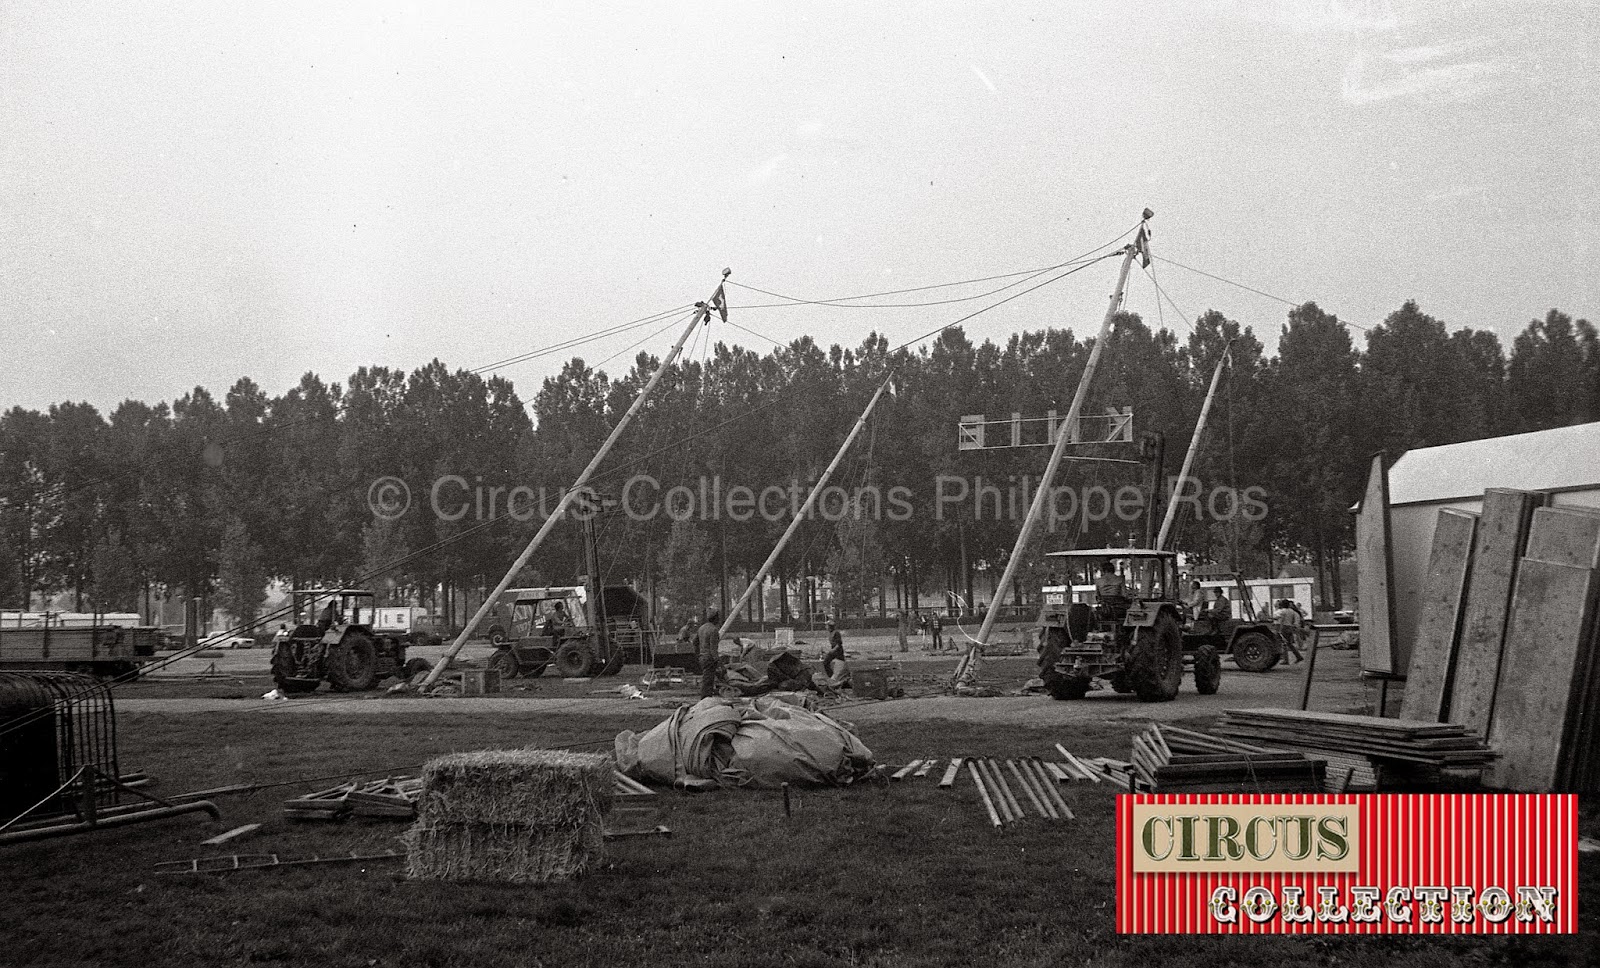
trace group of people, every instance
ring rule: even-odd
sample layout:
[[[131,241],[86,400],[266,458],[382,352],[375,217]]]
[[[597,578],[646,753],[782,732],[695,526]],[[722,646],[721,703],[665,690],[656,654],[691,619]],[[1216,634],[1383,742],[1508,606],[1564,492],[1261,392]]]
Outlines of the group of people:
[[[679,641],[685,643],[693,641],[701,670],[701,698],[716,696],[724,661],[720,651],[721,635],[721,616],[718,610],[712,609],[701,623],[693,619],[680,629]],[[822,659],[823,676],[829,686],[848,685],[848,673],[843,636],[834,621],[830,620],[826,623],[829,647]],[[779,656],[769,663],[769,676],[774,687],[793,687],[796,678],[792,670],[798,663],[782,663]]]

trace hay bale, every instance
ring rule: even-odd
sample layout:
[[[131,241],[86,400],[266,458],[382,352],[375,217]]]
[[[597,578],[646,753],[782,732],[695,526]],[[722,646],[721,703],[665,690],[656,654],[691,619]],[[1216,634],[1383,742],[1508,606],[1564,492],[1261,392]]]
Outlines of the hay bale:
[[[556,750],[527,749],[474,752],[448,755],[428,762],[421,771],[422,791],[418,803],[418,819],[431,823],[474,823],[495,825],[566,826],[611,809],[615,773],[610,758],[601,754],[582,754]]]
[[[525,749],[454,754],[427,762],[421,773],[422,789],[417,805],[417,822],[404,837],[409,850],[408,869],[413,878],[539,882],[570,879],[589,867],[603,844],[604,818],[613,803],[614,771],[610,758],[600,754],[579,754],[556,750]]]
[[[596,823],[568,830],[475,824],[426,825],[418,822],[402,837],[408,849],[408,874],[411,878],[456,881],[491,881],[521,883],[545,883],[569,880],[587,871],[598,859],[603,845],[603,825]]]

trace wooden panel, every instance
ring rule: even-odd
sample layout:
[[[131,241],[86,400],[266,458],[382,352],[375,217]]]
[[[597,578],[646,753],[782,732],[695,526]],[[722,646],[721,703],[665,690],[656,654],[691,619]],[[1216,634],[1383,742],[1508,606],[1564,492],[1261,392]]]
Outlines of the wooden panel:
[[[1533,515],[1525,557],[1550,562],[1600,568],[1600,510],[1580,508],[1556,508],[1546,507],[1536,509]]]
[[[1465,724],[1483,736],[1489,733],[1514,580],[1533,509],[1543,500],[1539,495],[1507,489],[1491,489],[1486,491],[1468,583],[1449,712],[1450,721]]]
[[[1424,582],[1417,637],[1409,662],[1401,716],[1406,719],[1440,721],[1448,708],[1460,631],[1465,588],[1469,573],[1478,519],[1475,513],[1446,509],[1439,512],[1427,573]]]
[[[1501,756],[1491,772],[1491,785],[1512,790],[1549,791],[1564,785],[1561,766],[1572,750],[1580,674],[1587,675],[1596,607],[1597,576],[1593,568],[1524,559],[1519,567],[1489,742]]]
[[[1360,658],[1362,671],[1393,675],[1406,667],[1396,656],[1392,591],[1392,564],[1386,471],[1383,454],[1372,457],[1366,489],[1356,521],[1356,547],[1360,617]]]

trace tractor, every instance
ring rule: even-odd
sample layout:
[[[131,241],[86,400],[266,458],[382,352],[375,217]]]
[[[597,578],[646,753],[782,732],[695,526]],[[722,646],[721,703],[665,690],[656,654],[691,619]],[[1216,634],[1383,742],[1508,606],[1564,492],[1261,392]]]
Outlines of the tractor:
[[[1192,668],[1196,691],[1204,696],[1216,693],[1221,679],[1220,655],[1213,644],[1196,642],[1190,654],[1184,633],[1184,607],[1178,598],[1177,553],[1123,548],[1057,552],[1049,556],[1066,559],[1069,568],[1091,574],[1102,563],[1111,562],[1121,580],[1122,594],[1097,595],[1098,601],[1046,605],[1038,620],[1041,676],[1049,694],[1057,700],[1082,699],[1097,677],[1107,682],[1119,693],[1132,693],[1145,702],[1170,701],[1177,696],[1187,659]]]
[[[405,641],[400,636],[373,631],[374,595],[371,591],[348,589],[312,589],[291,591],[298,624],[290,635],[275,646],[271,661],[272,674],[278,689],[287,694],[312,692],[325,680],[338,692],[370,690],[386,677],[408,678],[432,668],[426,660],[417,657],[407,662]]]
[[[1236,667],[1242,671],[1254,673],[1266,672],[1281,663],[1288,647],[1275,623],[1258,621],[1254,617],[1249,590],[1236,572],[1233,576],[1237,599],[1245,613],[1244,619],[1204,612],[1195,616],[1191,626],[1184,631],[1185,650],[1192,650],[1207,645],[1220,655],[1231,654]]]
[[[647,603],[630,588],[620,586],[604,587],[598,602],[585,585],[511,589],[499,600],[508,619],[488,664],[504,679],[540,676],[552,664],[563,677],[615,675],[627,660],[647,661],[657,635],[650,626]]]

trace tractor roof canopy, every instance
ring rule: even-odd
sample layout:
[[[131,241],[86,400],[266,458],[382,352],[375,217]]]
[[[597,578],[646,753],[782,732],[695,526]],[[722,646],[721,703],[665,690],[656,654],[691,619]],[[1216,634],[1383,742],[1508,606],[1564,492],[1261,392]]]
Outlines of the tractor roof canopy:
[[[1173,551],[1129,548],[1103,548],[1101,549],[1085,549],[1053,552],[1047,553],[1047,557],[1057,557],[1075,559],[1136,558],[1143,559],[1176,559],[1177,553]]]

